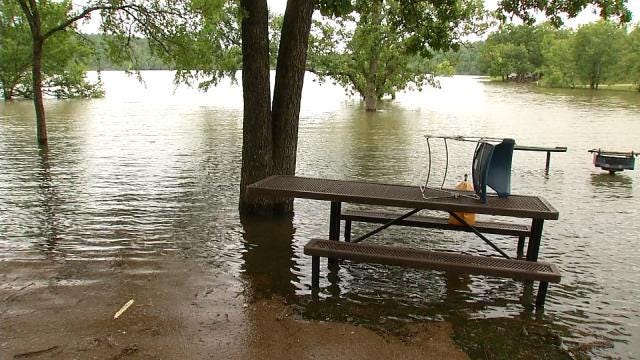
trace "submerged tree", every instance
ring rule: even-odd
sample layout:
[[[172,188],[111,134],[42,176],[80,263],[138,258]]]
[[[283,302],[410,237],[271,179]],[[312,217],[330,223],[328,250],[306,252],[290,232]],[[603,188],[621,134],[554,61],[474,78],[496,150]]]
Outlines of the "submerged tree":
[[[294,174],[295,170],[298,134],[299,112],[305,69],[309,33],[315,2],[311,0],[288,0],[282,23],[281,39],[278,51],[273,101],[270,96],[268,7],[265,0],[241,0],[241,5],[245,15],[242,19],[242,76],[244,105],[242,165],[240,191],[240,210],[244,212],[289,212],[293,209],[291,199],[249,199],[246,192],[247,185],[273,174]]]
[[[13,98],[16,87],[25,82],[27,73],[30,67],[30,42],[29,29],[28,25],[21,20],[22,11],[16,3],[8,2],[3,1],[0,5],[0,84],[2,88],[3,97],[7,100]]]
[[[90,49],[81,39],[75,28],[71,27],[66,31],[55,34],[43,48],[44,58],[42,66],[43,76],[43,92],[59,98],[78,97],[95,97],[102,93],[99,84],[89,83],[85,78],[85,71],[91,55]],[[8,100],[16,97],[33,98],[32,82],[29,72],[31,65],[31,39],[29,25],[19,5],[15,2],[7,1],[0,4],[0,82],[4,99]],[[65,17],[70,10],[69,3],[62,3],[54,2],[42,7],[43,18],[51,24],[55,24]]]
[[[500,43],[498,44],[487,44],[481,55],[481,65],[483,69],[488,75],[498,77],[505,81],[509,78],[511,74],[515,74],[516,79],[523,80],[526,74],[534,69],[528,61],[528,50],[522,45],[517,45],[510,43]]]
[[[136,0],[122,0],[118,1],[102,0],[87,1],[81,8],[72,8],[69,0],[61,2],[72,11],[65,12],[63,18],[50,18],[50,14],[46,9],[55,2],[40,0],[6,0],[10,2],[17,2],[22,10],[29,26],[31,38],[31,62],[33,94],[37,125],[37,138],[39,144],[44,145],[48,143],[43,95],[43,65],[46,60],[45,46],[57,35],[73,28],[79,21],[94,16],[99,16],[101,23],[100,29],[104,34],[109,35],[108,40],[111,50],[108,54],[117,60],[130,59],[135,56],[130,46],[133,38],[142,36],[148,39],[153,49],[169,54],[183,53],[193,55],[193,51],[190,42],[184,40],[193,32],[201,29],[202,10],[211,11],[204,15],[213,19],[212,13],[221,9],[226,1],[222,0],[211,1],[195,0],[154,0],[150,1]]]
[[[576,67],[573,56],[574,40],[574,32],[562,29],[557,31],[548,31],[545,36],[543,42],[543,61],[542,72],[544,75],[541,80],[541,84],[550,87],[575,87],[576,83]]]
[[[541,70],[543,63],[543,41],[549,26],[544,24],[535,26],[526,24],[521,25],[505,24],[497,32],[493,33],[487,38],[485,47],[482,54],[482,65],[484,69],[489,75],[502,77],[503,82],[510,75],[514,74],[514,79],[521,82],[527,80],[537,80],[540,76]]]
[[[623,54],[623,63],[627,73],[627,77],[634,85],[639,92],[640,90],[640,26],[638,24],[628,36],[625,43],[625,50]]]
[[[459,47],[464,36],[482,31],[485,24],[482,2],[471,0],[459,1],[444,13],[428,2],[406,3],[395,0],[355,1],[355,15],[334,20],[317,21],[312,35],[308,70],[318,75],[321,81],[330,78],[347,89],[351,93],[357,93],[364,99],[366,111],[376,111],[379,99],[386,95],[394,97],[396,92],[408,88],[422,89],[425,85],[436,85],[433,75],[440,69],[444,71],[445,64],[433,64],[430,60],[437,51],[444,51]],[[408,7],[414,8],[408,12]]]
[[[592,89],[597,89],[601,83],[614,81],[619,73],[616,68],[620,63],[621,48],[625,31],[619,25],[606,21],[599,21],[599,22],[581,26],[577,31],[575,35],[573,50],[573,56],[576,67],[576,75],[578,80],[583,84],[588,85]]]

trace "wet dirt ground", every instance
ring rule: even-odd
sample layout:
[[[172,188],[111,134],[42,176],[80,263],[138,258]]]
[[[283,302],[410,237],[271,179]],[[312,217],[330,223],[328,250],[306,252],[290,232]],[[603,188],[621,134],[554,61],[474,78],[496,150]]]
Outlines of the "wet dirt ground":
[[[320,359],[327,358],[350,359],[417,359],[432,358],[467,359],[466,355],[456,347],[451,338],[452,330],[450,324],[443,322],[414,324],[402,337],[373,331],[365,327],[352,324],[305,320],[279,297],[249,300],[242,280],[223,273],[218,269],[173,255],[166,256],[149,260],[18,261],[14,260],[0,261],[0,359]],[[132,298],[135,302],[119,317],[114,320],[114,314]]]

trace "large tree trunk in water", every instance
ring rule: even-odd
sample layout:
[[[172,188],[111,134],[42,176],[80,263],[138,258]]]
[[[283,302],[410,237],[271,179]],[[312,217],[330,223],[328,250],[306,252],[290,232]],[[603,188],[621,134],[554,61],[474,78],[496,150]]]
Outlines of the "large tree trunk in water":
[[[369,60],[369,67],[366,76],[366,82],[364,91],[365,109],[367,111],[377,111],[378,99],[378,86],[377,82],[380,59],[379,61],[380,46],[382,39],[381,31],[382,21],[382,0],[374,0],[371,6],[370,22],[372,29],[372,37],[369,44],[371,57]]]
[[[377,111],[378,98],[377,91],[376,81],[376,76],[378,71],[379,63],[379,59],[377,54],[374,54],[372,59],[370,61],[369,68],[369,72],[366,81],[365,96],[365,107],[366,111]]]
[[[309,33],[314,5],[314,0],[289,0],[286,9],[283,24],[277,64],[272,112],[273,126],[273,142],[274,174],[295,175],[300,104],[305,72]],[[288,212],[292,211],[292,199],[278,199],[275,211]]]
[[[34,100],[37,128],[37,141],[40,146],[46,146],[48,142],[42,91],[42,62],[44,39],[41,29],[41,20],[37,5],[35,0],[30,0],[28,4],[23,0],[17,2],[19,2],[24,14],[27,18],[31,32],[32,38],[32,79],[33,83],[32,87],[34,95]]]
[[[271,212],[273,201],[269,199],[247,198],[246,186],[272,174],[273,164],[272,131],[270,105],[268,13],[266,0],[241,0],[241,6],[246,13],[242,21],[242,43],[243,63],[242,74],[244,109],[243,120],[243,137],[242,160],[239,210],[244,213],[266,213]]]
[[[38,144],[43,146],[48,144],[48,140],[45,115],[43,100],[42,83],[42,61],[43,45],[44,43],[42,38],[38,37],[33,39],[32,69],[34,102],[37,125],[37,138]]]
[[[377,96],[374,91],[372,94],[369,90],[365,94],[365,110],[373,112],[377,111],[377,106],[378,100]]]

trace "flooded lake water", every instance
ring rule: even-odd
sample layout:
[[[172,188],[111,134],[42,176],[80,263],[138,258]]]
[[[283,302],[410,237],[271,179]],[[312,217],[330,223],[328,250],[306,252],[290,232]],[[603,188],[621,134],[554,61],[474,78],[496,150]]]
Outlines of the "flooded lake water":
[[[472,77],[442,78],[442,88],[401,94],[376,113],[366,113],[359,100],[347,97],[339,87],[317,85],[308,76],[302,100],[297,174],[304,176],[367,180],[418,185],[426,180],[428,157],[425,134],[513,137],[520,145],[569,147],[567,152],[552,154],[550,173],[545,177],[545,153],[516,152],[513,160],[512,193],[544,196],[560,212],[560,220],[545,222],[540,259],[557,264],[563,276],[561,284],[551,284],[544,313],[536,313],[529,305],[532,290],[518,281],[471,276],[445,276],[440,273],[361,264],[342,266],[336,276],[321,278],[320,302],[310,300],[311,261],[301,251],[309,239],[328,235],[329,203],[297,199],[293,218],[239,218],[237,206],[242,136],[242,92],[240,86],[228,82],[205,93],[184,87],[174,88],[171,72],[144,72],[145,85],[119,72],[104,72],[106,98],[91,100],[50,100],[46,102],[50,146],[47,152],[37,150],[32,102],[0,102],[0,261],[42,262],[125,259],[142,262],[160,258],[165,253],[176,253],[191,261],[216,265],[222,278],[257,295],[279,294],[285,297],[306,316],[394,328],[416,320],[447,320],[456,324],[460,345],[474,357],[482,331],[495,335],[498,328],[506,338],[522,333],[523,324],[535,324],[554,336],[544,338],[558,347],[596,357],[640,358],[640,251],[636,244],[640,228],[640,171],[625,171],[614,176],[593,167],[588,149],[599,148],[621,151],[640,150],[640,93],[544,90],[532,86],[484,82]],[[471,254],[493,254],[493,250],[473,235],[421,229],[393,228],[370,239],[374,243],[397,243],[430,249],[464,251]],[[470,168],[473,144],[449,142],[449,169],[445,186],[454,186]],[[435,140],[431,148],[433,161],[430,186],[439,186],[442,179],[446,149]],[[512,237],[492,236],[497,244],[513,255],[516,243]],[[373,226],[354,224],[354,233],[362,233]]]

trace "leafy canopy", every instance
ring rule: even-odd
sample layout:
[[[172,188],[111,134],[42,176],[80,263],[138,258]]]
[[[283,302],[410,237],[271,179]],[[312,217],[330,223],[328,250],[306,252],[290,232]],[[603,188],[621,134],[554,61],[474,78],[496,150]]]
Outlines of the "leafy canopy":
[[[44,93],[59,98],[82,97],[93,97],[102,95],[100,83],[92,84],[85,79],[85,72],[92,55],[90,48],[83,40],[75,27],[70,26],[67,31],[57,32],[51,36],[44,46],[43,77]],[[33,98],[31,71],[32,57],[32,39],[28,21],[19,5],[14,1],[3,1],[0,5],[0,82],[4,99],[10,99],[16,97]],[[43,27],[54,27],[66,18],[71,11],[71,1],[61,2],[43,2],[40,11],[40,15]]]
[[[592,88],[598,88],[598,85],[604,83],[611,83],[617,79],[618,75],[616,70],[621,62],[621,50],[625,33],[624,29],[613,23],[605,21],[600,21],[595,23],[583,25],[575,33],[573,48],[573,56],[575,64],[576,76],[580,82],[587,84]]]
[[[365,100],[378,99],[386,95],[394,96],[397,91],[409,88],[420,89],[427,84],[437,85],[431,73],[438,67],[429,61],[436,51],[458,48],[464,36],[484,30],[487,24],[482,2],[474,0],[459,0],[447,1],[448,6],[437,6],[431,2],[413,2],[395,0],[353,1],[354,14],[315,22],[310,39],[310,47],[308,61],[308,69],[317,74],[322,82],[329,78],[346,88],[348,92],[360,94]],[[445,64],[441,64],[441,71],[451,72]]]

